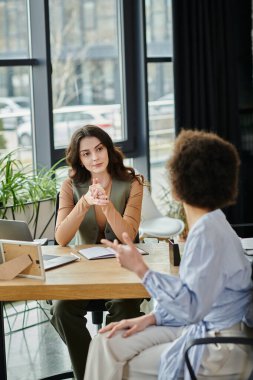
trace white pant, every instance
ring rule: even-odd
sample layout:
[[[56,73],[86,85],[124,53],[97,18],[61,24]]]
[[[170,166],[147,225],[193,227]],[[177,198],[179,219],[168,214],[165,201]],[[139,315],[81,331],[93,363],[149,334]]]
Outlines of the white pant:
[[[143,331],[126,338],[122,338],[122,331],[117,332],[112,338],[108,339],[107,334],[98,334],[91,343],[88,356],[85,373],[84,380],[157,380],[162,352],[168,348],[168,344],[180,336],[183,330],[182,327],[151,326]],[[202,366],[199,373],[206,379],[212,379],[211,373],[215,373],[218,368],[218,374],[222,375],[222,379],[242,379],[245,378],[234,374],[245,368],[247,361],[249,365],[248,352],[243,351],[244,347],[241,348],[233,345],[221,345],[218,350],[216,345],[212,345],[207,348],[204,354]],[[225,330],[223,335],[227,335],[228,331],[234,336],[235,330]],[[229,374],[227,378],[226,368],[229,368]],[[215,363],[210,364],[213,358]],[[240,331],[236,331],[236,335]],[[219,380],[219,377],[214,378]]]

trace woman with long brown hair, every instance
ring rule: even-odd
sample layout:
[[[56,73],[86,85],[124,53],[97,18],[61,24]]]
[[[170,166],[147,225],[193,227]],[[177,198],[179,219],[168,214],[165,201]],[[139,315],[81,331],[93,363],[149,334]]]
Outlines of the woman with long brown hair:
[[[75,244],[91,244],[100,243],[101,238],[105,238],[111,241],[115,239],[121,241],[123,232],[127,231],[132,241],[136,239],[140,222],[143,191],[143,177],[136,174],[133,168],[125,166],[123,161],[124,157],[120,149],[115,146],[110,137],[103,129],[91,125],[87,125],[75,131],[66,152],[66,161],[70,167],[69,176],[63,183],[60,191],[58,216],[57,216],[55,236],[56,240],[60,245],[65,246],[75,237]],[[86,326],[85,314],[90,302],[97,302],[86,300],[65,300],[55,302],[52,311],[53,316],[51,321],[63,340],[67,345],[75,375],[78,380],[83,379],[87,353],[91,338]],[[140,315],[140,305],[143,300],[103,300],[108,311],[106,323]]]

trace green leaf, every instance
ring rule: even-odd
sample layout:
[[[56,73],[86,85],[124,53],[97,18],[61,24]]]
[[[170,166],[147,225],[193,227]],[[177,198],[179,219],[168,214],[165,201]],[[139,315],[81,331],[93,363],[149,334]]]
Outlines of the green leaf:
[[[17,149],[0,156],[0,217],[4,216],[6,207],[12,206],[16,209],[24,209],[25,204],[29,202],[34,203],[34,212],[38,206],[38,201],[51,198],[55,200],[58,189],[59,178],[56,177],[57,170],[65,159],[63,158],[56,163],[50,168],[42,168],[37,171],[34,171],[31,165],[26,165],[22,163],[22,161],[16,158]]]

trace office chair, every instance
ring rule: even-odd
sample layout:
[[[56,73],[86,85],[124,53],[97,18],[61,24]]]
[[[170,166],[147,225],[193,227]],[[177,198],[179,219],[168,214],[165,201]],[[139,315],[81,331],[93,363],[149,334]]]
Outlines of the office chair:
[[[216,336],[218,337],[210,337],[194,339],[190,340],[186,347],[184,355],[186,365],[190,375],[191,380],[204,379],[208,380],[208,377],[200,376],[196,376],[191,364],[189,357],[189,352],[191,348],[198,345],[217,344],[231,344],[248,345],[253,347],[253,338],[245,337],[222,337]],[[241,375],[236,375],[234,376],[229,375],[225,376],[221,376],[223,380],[237,380],[241,379]],[[247,380],[253,380],[253,370],[251,367],[251,371]],[[253,262],[252,265],[252,275],[251,277],[253,281]],[[251,355],[253,359],[253,350]],[[214,374],[211,379],[215,378]],[[219,375],[217,372],[217,378]]]
[[[200,379],[204,380],[204,379],[208,380],[208,376],[196,376],[189,359],[189,352],[192,347],[197,345],[218,344],[230,344],[249,345],[253,347],[253,338],[241,337],[206,337],[208,338],[203,338],[195,339],[191,340],[188,344],[185,351],[185,359],[186,365],[190,375],[191,380],[196,380]],[[240,375],[229,375],[225,376],[225,375],[221,377],[224,380],[240,380],[242,379]],[[252,370],[249,376],[246,380],[253,380],[253,370]],[[218,372],[216,376],[220,379]],[[216,378],[212,375],[212,379]]]
[[[38,380],[58,380],[71,379],[75,379],[74,374],[72,370],[70,370],[63,373],[57,374],[50,376],[41,378]]]
[[[8,330],[5,334],[6,336],[27,329],[47,322],[50,320],[49,315],[49,311],[42,305],[41,305],[40,301],[36,300],[34,305],[29,305],[29,301],[25,300],[27,301],[22,302],[22,308],[21,305],[16,306],[13,302],[9,301],[4,302],[3,305],[4,318],[7,322]],[[29,318],[29,313],[35,310],[42,311],[43,318],[35,322],[27,322],[32,318]]]
[[[153,200],[150,192],[146,185],[144,186],[143,193],[143,197],[140,228],[139,227],[140,241],[147,237],[156,238],[159,240],[167,240],[171,238],[180,234],[184,229],[184,223],[182,220],[165,216],[159,211]]]

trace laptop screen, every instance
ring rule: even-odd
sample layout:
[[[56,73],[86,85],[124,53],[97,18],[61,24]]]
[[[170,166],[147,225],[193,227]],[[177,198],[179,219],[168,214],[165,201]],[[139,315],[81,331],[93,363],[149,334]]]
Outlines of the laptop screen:
[[[0,219],[0,239],[14,240],[25,241],[33,241],[33,239],[28,225],[25,221],[21,221],[11,220]]]

